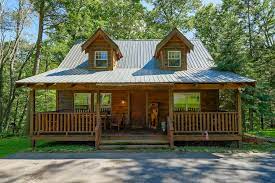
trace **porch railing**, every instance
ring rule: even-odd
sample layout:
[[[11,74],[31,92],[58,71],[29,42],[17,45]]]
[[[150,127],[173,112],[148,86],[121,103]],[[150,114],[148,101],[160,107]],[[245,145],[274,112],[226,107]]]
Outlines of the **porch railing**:
[[[96,117],[95,113],[81,112],[44,112],[40,113],[36,113],[34,116],[33,132],[34,134],[51,133],[66,133],[64,134],[73,133],[90,133],[93,135],[95,131],[96,121]]]
[[[205,130],[209,133],[230,133],[237,134],[238,132],[238,113],[236,112],[174,112],[173,116],[174,132],[177,133],[203,133]]]

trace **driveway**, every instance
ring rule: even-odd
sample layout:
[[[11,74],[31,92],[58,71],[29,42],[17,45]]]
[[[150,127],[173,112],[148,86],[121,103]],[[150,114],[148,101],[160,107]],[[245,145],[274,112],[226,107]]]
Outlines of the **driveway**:
[[[96,152],[92,153],[19,153],[4,159],[0,159],[0,182],[14,182],[41,183],[45,182],[56,183],[70,182],[68,183],[85,182],[144,182],[166,182],[170,183],[175,182],[269,182],[267,183],[275,182],[275,154],[235,154],[231,155],[221,154],[199,153],[186,153],[164,152],[148,153],[120,152]]]

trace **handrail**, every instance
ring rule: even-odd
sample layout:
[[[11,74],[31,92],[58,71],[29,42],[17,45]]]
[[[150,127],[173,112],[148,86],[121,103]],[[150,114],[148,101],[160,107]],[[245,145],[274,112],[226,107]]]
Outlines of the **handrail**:
[[[33,134],[50,133],[65,133],[66,135],[69,133],[91,133],[91,135],[93,135],[95,131],[96,121],[96,117],[95,113],[83,112],[85,113],[77,112],[38,112],[34,114]]]
[[[174,112],[173,115],[174,132],[177,133],[182,133],[180,132],[189,133],[201,133],[207,131],[207,133],[238,133],[238,112]]]

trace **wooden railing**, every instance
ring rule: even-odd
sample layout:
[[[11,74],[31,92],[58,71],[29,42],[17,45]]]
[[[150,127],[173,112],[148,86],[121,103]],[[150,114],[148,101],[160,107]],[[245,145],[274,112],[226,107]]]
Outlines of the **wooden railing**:
[[[93,135],[95,131],[96,121],[96,117],[95,113],[71,112],[45,112],[41,113],[36,113],[34,116],[33,133],[38,135],[42,133],[66,133],[64,134],[73,133],[90,133]]]
[[[234,134],[238,133],[238,113],[236,112],[174,112],[173,115],[174,132],[177,133],[202,133],[206,131],[208,132],[206,133],[234,133]]]

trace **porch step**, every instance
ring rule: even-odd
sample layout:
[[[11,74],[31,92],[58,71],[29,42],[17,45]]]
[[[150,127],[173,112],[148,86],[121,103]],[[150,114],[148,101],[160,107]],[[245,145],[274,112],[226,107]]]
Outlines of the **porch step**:
[[[102,145],[165,145],[169,144],[168,140],[164,139],[133,139],[102,139],[101,142]]]
[[[130,141],[135,140],[139,141],[138,140],[144,141],[148,140],[151,141],[149,140],[158,141],[166,141],[168,140],[167,135],[132,135],[134,136],[130,135],[123,135],[119,136],[113,135],[115,136],[108,135],[104,136],[102,136],[102,140],[128,140]]]
[[[130,149],[134,150],[134,149],[138,150],[147,149],[168,149],[169,147],[169,145],[161,145],[153,144],[155,145],[150,144],[152,145],[145,144],[143,144],[138,145],[100,145],[100,150],[125,150]]]

